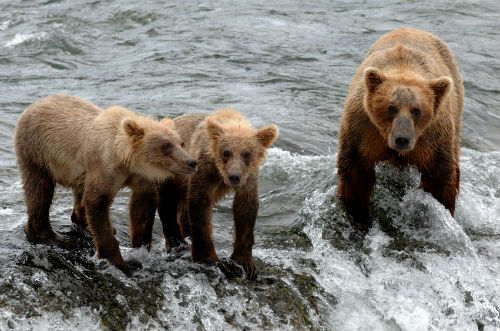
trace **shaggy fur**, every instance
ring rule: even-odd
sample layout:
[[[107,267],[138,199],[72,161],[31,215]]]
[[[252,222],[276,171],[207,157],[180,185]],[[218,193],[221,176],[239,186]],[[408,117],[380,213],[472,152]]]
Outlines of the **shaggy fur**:
[[[231,192],[235,193],[233,204],[234,228],[235,233],[232,258],[244,267],[248,278],[255,278],[257,274],[252,254],[254,239],[254,228],[259,206],[258,190],[259,176],[259,166],[265,158],[266,150],[278,136],[278,128],[273,125],[256,130],[250,124],[241,114],[231,109],[225,109],[208,116],[200,114],[187,114],[174,119],[176,127],[186,145],[186,150],[194,156],[198,164],[198,170],[193,176],[184,178],[177,176],[166,181],[159,186],[158,208],[166,241],[167,251],[184,242],[184,236],[191,236],[192,245],[191,250],[193,261],[218,262],[212,237],[212,226],[211,221],[213,208],[218,201]]]
[[[464,91],[462,81],[454,57],[445,42],[430,33],[407,28],[403,28],[388,33],[380,38],[372,47],[352,80],[340,125],[338,158],[337,162],[339,182],[338,193],[355,225],[364,228],[370,227],[369,204],[375,180],[374,166],[377,162],[386,161],[400,167],[413,165],[422,173],[421,186],[443,204],[453,216],[459,185],[459,167],[460,133]]]
[[[189,174],[194,172],[195,161],[181,148],[181,140],[171,120],[166,119],[159,122],[144,116],[139,116],[122,107],[114,106],[104,111],[96,106],[78,97],[60,94],[44,98],[27,108],[20,117],[16,129],[14,143],[25,195],[28,217],[26,232],[28,239],[35,242],[60,243],[60,239],[52,229],[49,220],[49,211],[56,183],[73,189],[74,207],[71,218],[74,223],[83,227],[90,226],[99,258],[106,258],[120,269],[126,269],[126,264],[122,259],[109,217],[109,208],[118,190],[125,185],[131,187],[130,215],[132,226],[132,232],[149,231],[145,224],[152,223],[156,205],[142,203],[154,200],[154,195],[146,196],[142,192],[149,192],[153,180],[170,178],[173,174]],[[152,235],[144,233],[145,238]]]

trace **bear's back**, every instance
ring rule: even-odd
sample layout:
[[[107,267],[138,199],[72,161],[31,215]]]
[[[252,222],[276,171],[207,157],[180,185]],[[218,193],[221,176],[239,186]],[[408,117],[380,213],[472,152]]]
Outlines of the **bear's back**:
[[[28,107],[22,114],[17,123],[14,141],[17,156],[36,164],[40,168],[49,170],[55,177],[57,181],[64,185],[80,177],[84,170],[82,159],[82,143],[86,140],[91,124],[96,117],[103,112],[100,108],[80,98],[63,94],[57,94],[42,99]]]

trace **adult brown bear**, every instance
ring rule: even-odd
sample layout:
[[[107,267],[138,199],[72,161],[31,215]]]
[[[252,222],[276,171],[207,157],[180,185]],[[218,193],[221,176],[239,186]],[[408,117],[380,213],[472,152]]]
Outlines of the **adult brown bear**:
[[[407,28],[401,28],[384,35],[373,45],[352,80],[340,125],[338,158],[337,162],[339,182],[338,193],[355,225],[362,229],[370,227],[369,203],[375,180],[374,166],[377,162],[386,161],[400,167],[413,165],[421,172],[421,186],[443,204],[453,216],[460,177],[459,163],[461,119],[463,108],[464,89],[455,59],[446,43],[430,33]]]
[[[196,163],[181,147],[182,142],[171,119],[156,121],[149,117],[137,115],[124,108],[116,106],[104,110],[78,97],[61,94],[42,99],[27,108],[20,117],[17,124],[14,144],[23,185],[28,216],[28,223],[25,228],[28,239],[33,242],[61,244],[61,240],[53,230],[49,220],[49,211],[56,183],[73,189],[74,201],[72,221],[82,227],[90,226],[99,258],[106,258],[118,268],[128,270],[120,252],[109,217],[109,208],[118,190],[125,185],[131,187],[130,215],[133,232],[145,228],[143,224],[153,221],[155,210],[154,195],[148,194],[154,180],[170,178],[173,174],[190,174],[195,171]]]

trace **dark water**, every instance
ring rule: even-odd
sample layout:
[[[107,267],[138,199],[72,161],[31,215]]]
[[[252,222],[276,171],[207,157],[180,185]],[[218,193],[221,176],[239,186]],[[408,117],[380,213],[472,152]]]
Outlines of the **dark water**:
[[[308,5],[292,1],[185,1],[176,3],[160,1],[26,1],[0,3],[0,330],[9,329],[209,329],[444,330],[497,330],[500,326],[500,3],[496,1],[439,2],[433,1],[334,2],[317,0]],[[229,105],[241,111],[255,126],[276,123],[281,133],[261,170],[261,201],[254,252],[261,274],[259,281],[227,280],[217,269],[192,263],[186,253],[166,254],[159,222],[155,223],[153,251],[129,248],[127,212],[128,190],[120,193],[111,210],[124,257],[138,259],[144,267],[129,279],[103,261],[98,261],[88,239],[73,251],[28,244],[23,233],[26,216],[11,140],[19,113],[39,98],[61,92],[77,95],[104,107],[117,103],[144,114],[173,117],[188,112],[209,112]],[[389,167],[379,167],[373,206],[375,225],[362,243],[349,239],[350,227],[335,196],[338,125],[350,80],[371,44],[385,32],[405,25],[433,32],[448,42],[459,63],[466,91],[462,139],[462,178],[455,219],[429,195],[416,188],[420,176],[414,171],[399,172]],[[228,257],[231,250],[231,200],[225,200],[216,207],[214,233],[219,256]],[[52,223],[60,233],[70,232],[71,191],[59,188],[51,212]]]

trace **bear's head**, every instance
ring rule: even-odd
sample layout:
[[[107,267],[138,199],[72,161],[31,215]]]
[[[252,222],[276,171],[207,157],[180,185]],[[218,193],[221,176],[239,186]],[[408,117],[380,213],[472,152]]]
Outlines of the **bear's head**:
[[[167,118],[157,121],[143,116],[125,118],[121,123],[124,133],[128,139],[129,161],[133,172],[141,175],[152,180],[165,179],[175,174],[189,175],[195,172],[196,168],[196,162],[184,149],[184,144],[175,128],[174,122]]]
[[[385,74],[373,67],[369,67],[364,70],[364,82],[366,90],[364,102],[365,109],[371,121],[379,130],[391,149],[401,152],[412,151],[419,137],[436,117],[439,113],[442,102],[449,92],[453,81],[448,77],[444,76],[436,79],[426,80],[416,75],[410,74],[390,76]]]
[[[231,109],[227,109],[218,112],[206,119],[206,127],[211,148],[210,152],[214,159],[219,172],[222,177],[225,184],[233,187],[237,186],[244,185],[249,175],[257,170],[260,164],[265,158],[267,148],[271,145],[278,135],[278,128],[274,125],[263,127],[258,130],[254,129],[239,113]]]

